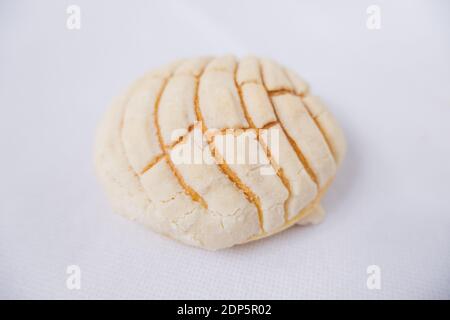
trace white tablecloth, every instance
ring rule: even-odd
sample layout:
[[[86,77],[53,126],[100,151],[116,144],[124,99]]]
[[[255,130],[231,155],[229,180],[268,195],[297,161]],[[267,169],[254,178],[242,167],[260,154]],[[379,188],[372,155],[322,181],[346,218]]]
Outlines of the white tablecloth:
[[[75,0],[68,1],[2,1],[0,8],[1,183],[0,188],[0,298],[276,298],[450,298],[450,6],[448,1],[236,1],[97,1]],[[135,78],[149,69],[180,57],[222,53],[254,54],[273,58],[293,68],[309,81],[314,92],[325,100],[344,128],[349,142],[349,152],[343,167],[323,202],[328,217],[322,224],[310,227],[296,227],[268,239],[218,252],[209,252],[185,246],[162,237],[113,213],[93,174],[92,148],[95,128],[111,99]],[[78,5],[81,10],[81,30],[69,30],[66,26],[68,4]],[[78,265],[81,271],[81,289],[69,290],[66,285],[68,265]],[[373,4],[380,6],[381,30],[368,30],[366,9]],[[370,265],[380,266],[381,290],[369,290],[366,284]]]

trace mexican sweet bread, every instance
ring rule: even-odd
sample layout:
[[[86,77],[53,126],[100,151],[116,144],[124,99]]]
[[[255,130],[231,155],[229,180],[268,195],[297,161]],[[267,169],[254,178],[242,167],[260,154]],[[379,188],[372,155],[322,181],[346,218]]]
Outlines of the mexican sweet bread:
[[[331,114],[316,96],[311,95],[307,83],[292,71],[271,60],[248,57],[239,60],[231,55],[215,58],[197,58],[181,60],[150,72],[136,81],[115,101],[102,120],[98,129],[95,150],[96,172],[116,211],[151,228],[155,231],[187,244],[213,250],[232,246],[271,235],[283,230],[296,223],[315,223],[323,213],[320,200],[333,178],[345,154],[346,145],[342,131]]]

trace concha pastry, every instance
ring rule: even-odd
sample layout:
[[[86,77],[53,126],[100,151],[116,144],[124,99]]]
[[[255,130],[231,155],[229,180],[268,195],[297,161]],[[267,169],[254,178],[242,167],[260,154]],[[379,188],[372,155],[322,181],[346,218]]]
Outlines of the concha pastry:
[[[187,244],[212,250],[224,248],[272,235],[295,224],[316,223],[323,214],[320,200],[333,178],[345,154],[346,144],[342,131],[333,117],[316,96],[311,96],[307,84],[292,71],[271,60],[248,57],[238,60],[233,55],[214,58],[197,58],[181,60],[147,74],[131,85],[125,93],[114,102],[99,126],[95,148],[96,171],[116,211],[151,228],[155,231]]]

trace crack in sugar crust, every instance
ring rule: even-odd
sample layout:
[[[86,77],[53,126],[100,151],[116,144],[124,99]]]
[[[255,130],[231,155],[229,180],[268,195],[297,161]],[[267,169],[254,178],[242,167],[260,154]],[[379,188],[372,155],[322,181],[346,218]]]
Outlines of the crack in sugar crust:
[[[332,151],[332,150],[330,142],[327,137],[324,130],[318,120],[313,115],[310,109],[306,103],[304,103],[304,99],[305,95],[306,94],[297,92],[296,92],[294,88],[293,90],[288,90],[287,94],[291,94],[299,97],[304,105],[308,113],[313,120],[315,124],[318,128],[322,136],[325,141],[330,152],[336,164],[336,156]],[[295,88],[292,78],[286,71],[285,69],[282,69],[286,77],[292,86],[293,87]],[[271,93],[274,94],[278,94],[276,93]]]
[[[164,89],[166,88],[167,84],[171,79],[170,77],[165,83],[155,105],[154,120],[157,131],[158,140],[161,148],[164,154],[164,157],[174,175],[185,192],[191,197],[193,201],[198,202],[205,208],[209,207],[208,206],[205,200],[192,188],[187,184],[181,174],[180,174],[171,160],[166,148],[163,138],[161,134],[161,129],[159,125],[158,115],[161,99],[164,93]]]
[[[238,62],[235,69],[234,78],[235,85],[238,91],[241,106],[244,112],[247,121],[250,127],[256,130],[256,135],[257,141],[261,146],[273,169],[276,173],[281,182],[286,189],[288,193],[288,198],[284,201],[283,210],[284,222],[288,221],[288,214],[287,205],[288,201],[291,196],[291,192],[289,184],[282,171],[279,167],[277,169],[274,165],[274,162],[269,150],[260,140],[260,135],[250,114],[247,108],[246,103],[243,97],[242,90],[242,85],[243,84],[239,85],[238,76],[237,76],[240,65]],[[273,125],[276,121],[271,121],[262,127],[264,128],[265,126],[269,127]],[[259,206],[261,206],[261,203],[258,197]],[[259,62],[255,59],[258,66],[259,68]],[[259,74],[259,78],[261,77]],[[243,83],[245,84],[245,80]],[[270,212],[267,214],[271,214]]]
[[[231,182],[240,190],[241,190],[249,202],[253,204],[257,208],[258,218],[261,230],[264,232],[264,227],[263,215],[261,205],[258,197],[254,194],[250,188],[243,183],[229,167],[227,164],[221,162],[216,153],[214,147],[213,141],[210,135],[207,139],[208,145],[213,156],[216,160],[217,165],[224,175],[226,175]],[[202,124],[202,129],[204,133],[208,130],[205,122],[203,116],[200,106],[199,95],[198,90],[197,92],[195,102],[195,107],[197,118]],[[219,68],[212,71],[213,72],[229,72],[229,70],[225,68]],[[200,83],[202,79],[203,73],[198,79],[198,88],[200,87]],[[213,63],[217,61],[217,59],[210,62]]]
[[[284,133],[288,139],[288,140],[291,145],[300,161],[303,165],[308,174],[313,181],[318,187],[318,182],[316,176],[309,165],[308,161],[307,160],[304,156],[300,149],[298,147],[295,142],[290,136],[285,128],[278,115],[272,98],[269,93],[269,99],[278,123],[279,123]],[[267,87],[266,84],[266,79],[267,75],[265,75],[263,66],[260,63],[260,70],[262,81],[262,83],[264,87],[267,92],[270,92]]]

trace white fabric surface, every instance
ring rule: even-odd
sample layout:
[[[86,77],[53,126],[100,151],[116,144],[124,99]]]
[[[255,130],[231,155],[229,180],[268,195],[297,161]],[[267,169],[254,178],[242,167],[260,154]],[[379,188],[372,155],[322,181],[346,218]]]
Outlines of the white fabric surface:
[[[0,6],[0,94],[2,115],[0,119],[1,167],[0,200],[0,298],[295,298],[450,298],[450,6],[448,1],[269,1],[247,0],[207,1],[75,1],[1,1]],[[147,70],[180,57],[221,53],[252,54],[271,57],[293,68],[309,81],[314,92],[324,99],[345,129],[349,144],[349,152],[343,167],[323,203],[328,215],[321,225],[310,227],[296,227],[271,238],[224,251],[209,252],[185,246],[164,238],[113,213],[93,173],[92,149],[95,127],[112,98],[135,78]],[[81,30],[71,31],[66,28],[66,9],[71,3],[81,7]],[[73,264],[81,267],[81,290],[66,289],[66,267]],[[381,7],[381,30],[368,30],[366,8],[373,3]],[[366,268],[374,264],[381,267],[381,290],[368,290]]]

